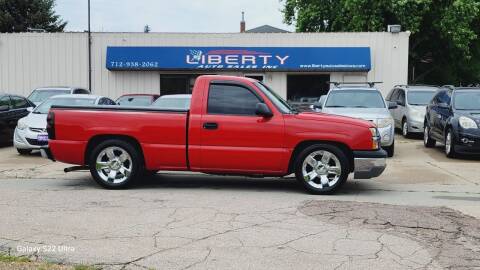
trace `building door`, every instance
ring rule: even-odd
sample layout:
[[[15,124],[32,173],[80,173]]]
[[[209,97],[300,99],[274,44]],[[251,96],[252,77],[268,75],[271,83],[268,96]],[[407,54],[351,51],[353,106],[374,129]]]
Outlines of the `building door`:
[[[327,94],[329,90],[329,86],[327,83],[330,79],[330,75],[326,74],[316,74],[312,75],[306,74],[300,75],[287,75],[287,100],[296,103],[313,103],[319,100],[320,96]]]
[[[264,81],[264,75],[262,74],[245,74],[244,76],[248,78],[251,78],[259,81],[262,82]]]

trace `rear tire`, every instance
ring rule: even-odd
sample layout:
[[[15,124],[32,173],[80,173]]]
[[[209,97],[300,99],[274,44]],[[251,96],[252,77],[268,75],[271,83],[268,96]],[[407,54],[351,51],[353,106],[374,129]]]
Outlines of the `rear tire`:
[[[337,191],[346,181],[350,172],[348,159],[345,153],[337,146],[326,144],[315,144],[304,149],[296,158],[294,167],[296,179],[300,182],[309,193],[319,195],[331,194]]]
[[[16,148],[17,152],[21,155],[28,155],[33,151],[30,149],[24,149]]]
[[[436,143],[436,140],[432,139],[430,136],[430,129],[426,122],[425,124],[424,131],[424,146],[427,148],[431,148],[435,147]]]
[[[142,157],[139,150],[130,143],[123,140],[115,139],[111,139],[102,142],[95,147],[91,153],[88,163],[90,168],[91,175],[98,184],[107,189],[120,189],[128,187],[135,183],[143,174],[144,169]]]
[[[389,157],[393,157],[395,152],[395,142],[393,142],[392,145],[385,147],[381,147],[387,152],[387,156]]]

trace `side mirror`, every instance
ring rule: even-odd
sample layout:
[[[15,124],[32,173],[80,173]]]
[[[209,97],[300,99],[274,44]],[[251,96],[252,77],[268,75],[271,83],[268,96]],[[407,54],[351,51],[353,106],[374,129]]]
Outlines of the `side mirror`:
[[[388,102],[388,109],[394,109],[398,108],[398,104],[395,102]]]
[[[1,105],[0,108],[0,112],[8,111],[9,110],[9,106],[7,105]]]
[[[34,107],[29,107],[25,109],[29,112],[32,112],[34,109]]]
[[[258,115],[267,118],[274,116],[272,112],[265,103],[257,103],[256,108],[256,115]]]
[[[323,105],[322,107],[322,103],[318,102],[316,102],[312,105],[313,109],[322,109]]]

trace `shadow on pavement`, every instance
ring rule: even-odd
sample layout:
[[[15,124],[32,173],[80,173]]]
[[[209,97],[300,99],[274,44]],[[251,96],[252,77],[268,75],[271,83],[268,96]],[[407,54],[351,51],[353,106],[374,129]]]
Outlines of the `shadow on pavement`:
[[[206,175],[202,174],[198,175],[182,174],[164,174],[160,173],[153,176],[146,177],[138,184],[130,188],[133,190],[152,190],[156,189],[185,190],[219,190],[242,191],[273,192],[278,192],[299,193],[308,194],[300,183],[293,178],[254,178],[234,176],[224,176]],[[61,182],[64,187],[71,187],[75,189],[102,189],[94,180],[89,177]],[[341,189],[333,195],[348,195],[355,194],[360,190],[369,191],[364,189],[362,184],[357,181],[347,181]]]

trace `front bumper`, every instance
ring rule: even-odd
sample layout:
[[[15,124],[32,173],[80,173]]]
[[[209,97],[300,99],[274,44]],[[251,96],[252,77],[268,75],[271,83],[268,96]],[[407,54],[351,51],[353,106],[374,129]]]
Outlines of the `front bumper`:
[[[424,121],[420,121],[408,120],[408,131],[412,133],[423,133],[424,131]]]
[[[47,135],[47,133],[42,133],[34,132],[27,128],[23,130],[16,128],[14,134],[14,147],[18,149],[40,149],[43,147],[47,146],[49,144],[46,142],[41,142],[37,141],[38,134],[39,135]]]
[[[387,155],[386,151],[381,149],[374,151],[354,151],[354,179],[368,179],[372,178],[377,177],[383,173],[386,167],[386,161]]]
[[[476,130],[471,132],[463,131],[459,132],[455,137],[456,137],[455,144],[455,151],[461,154],[467,154],[476,155],[480,154],[480,130]]]

